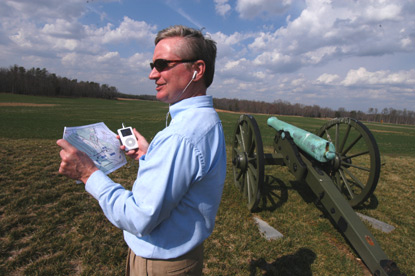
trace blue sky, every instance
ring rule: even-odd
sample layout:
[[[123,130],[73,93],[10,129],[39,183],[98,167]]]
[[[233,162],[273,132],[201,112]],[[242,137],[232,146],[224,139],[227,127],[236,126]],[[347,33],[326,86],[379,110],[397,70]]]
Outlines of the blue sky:
[[[171,25],[181,24],[202,30],[217,42],[218,50],[215,79],[207,93],[219,98],[233,98],[272,102],[280,101],[325,107],[367,111],[371,108],[377,108],[379,113],[385,108],[415,110],[415,1],[368,0],[344,1],[314,0],[304,1],[282,0],[148,0],[141,1],[122,0],[1,0],[0,5],[0,67],[8,67],[14,65],[45,68],[58,75],[80,80],[97,82],[117,87],[120,92],[131,94],[155,94],[155,84],[148,77],[154,47],[153,42],[157,31]]]

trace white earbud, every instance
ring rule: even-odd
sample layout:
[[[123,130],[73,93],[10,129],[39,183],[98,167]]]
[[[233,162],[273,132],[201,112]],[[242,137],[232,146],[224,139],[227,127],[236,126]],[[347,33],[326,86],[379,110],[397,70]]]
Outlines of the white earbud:
[[[176,102],[176,100],[180,98],[187,89],[189,86],[193,81],[196,77],[198,72],[196,71],[194,71],[193,75],[190,81],[189,82],[180,94],[175,98],[174,102]],[[167,127],[167,122],[166,125]]]

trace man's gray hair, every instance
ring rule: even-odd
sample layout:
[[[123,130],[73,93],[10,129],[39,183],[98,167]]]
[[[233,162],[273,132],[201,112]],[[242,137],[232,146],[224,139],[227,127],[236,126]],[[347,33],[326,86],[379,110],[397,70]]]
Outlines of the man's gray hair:
[[[205,62],[206,66],[204,77],[206,88],[210,86],[213,81],[214,74],[215,68],[215,63],[216,55],[217,51],[216,42],[209,38],[203,35],[201,31],[191,28],[180,25],[175,25],[159,31],[155,39],[155,46],[162,40],[166,38],[177,37],[183,37],[186,41],[186,45],[181,49],[179,54],[182,59],[187,59],[194,60],[192,59],[202,60]]]

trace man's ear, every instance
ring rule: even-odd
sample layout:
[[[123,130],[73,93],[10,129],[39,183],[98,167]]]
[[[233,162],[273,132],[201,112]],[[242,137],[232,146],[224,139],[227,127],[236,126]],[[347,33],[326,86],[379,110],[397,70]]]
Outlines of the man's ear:
[[[199,60],[195,62],[193,66],[195,70],[194,69],[194,73],[192,79],[196,81],[200,80],[203,76],[204,75],[206,66],[204,61],[203,60]]]

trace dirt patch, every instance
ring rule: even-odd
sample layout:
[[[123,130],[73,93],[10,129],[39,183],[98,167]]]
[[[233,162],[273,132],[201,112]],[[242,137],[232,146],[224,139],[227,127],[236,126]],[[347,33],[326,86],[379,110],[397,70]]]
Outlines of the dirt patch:
[[[287,115],[274,114],[258,113],[253,113],[241,111],[240,112],[234,111],[225,110],[221,109],[216,109],[215,108],[216,112],[226,113],[237,114],[241,114],[258,115],[274,116],[283,117],[301,117],[303,116]]]
[[[372,128],[371,132],[386,133],[391,133],[395,134],[404,135],[405,133],[400,132],[396,131],[392,131],[380,130],[373,130]]]
[[[127,98],[116,98],[116,100],[125,101],[139,101],[139,99]]]
[[[215,108],[216,112],[224,113],[239,114],[259,115],[271,116],[280,117],[303,117],[305,116],[293,115],[288,115],[274,114],[258,113],[254,113],[239,111],[241,112],[233,111],[232,111],[220,109]],[[326,120],[328,121],[334,119],[332,118],[318,118],[316,119]]]
[[[57,104],[45,104],[27,103],[14,103],[2,102],[1,104],[0,102],[0,106],[5,106],[12,107],[16,106],[31,107],[50,107],[57,106]]]
[[[238,112],[225,110],[219,109],[215,109],[217,113],[218,112],[225,113],[240,114],[244,114],[247,112]]]

